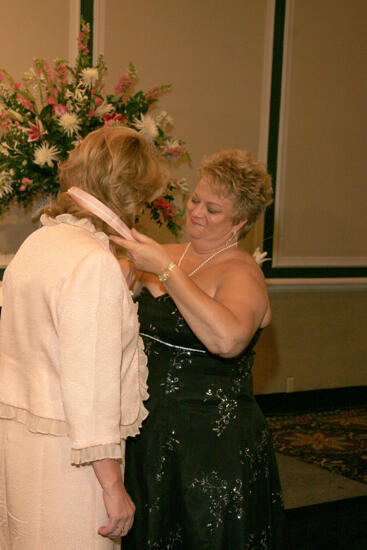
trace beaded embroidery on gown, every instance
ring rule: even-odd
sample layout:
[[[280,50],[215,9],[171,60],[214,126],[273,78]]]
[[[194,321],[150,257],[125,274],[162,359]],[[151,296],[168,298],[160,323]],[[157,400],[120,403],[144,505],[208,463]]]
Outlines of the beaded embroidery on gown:
[[[249,347],[239,356],[233,359],[222,359],[209,353],[192,332],[168,294],[155,298],[144,288],[138,299],[140,327],[148,357],[149,375],[148,381],[150,398],[146,403],[149,413],[140,435],[127,441],[125,484],[136,506],[135,525],[122,542],[123,550],[282,550],[286,549],[283,520],[283,507],[277,468],[270,437],[265,420],[252,394],[252,381],[253,349],[261,331],[256,333]]]

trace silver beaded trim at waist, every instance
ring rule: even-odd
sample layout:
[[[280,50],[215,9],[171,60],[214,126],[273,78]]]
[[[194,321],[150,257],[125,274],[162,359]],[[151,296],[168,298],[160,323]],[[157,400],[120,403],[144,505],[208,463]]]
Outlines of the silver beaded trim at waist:
[[[177,349],[185,351],[201,353],[207,353],[205,352],[207,351],[198,349],[181,346],[176,345],[160,340],[160,339],[153,336],[152,335],[141,332],[141,335],[156,341],[166,346]]]

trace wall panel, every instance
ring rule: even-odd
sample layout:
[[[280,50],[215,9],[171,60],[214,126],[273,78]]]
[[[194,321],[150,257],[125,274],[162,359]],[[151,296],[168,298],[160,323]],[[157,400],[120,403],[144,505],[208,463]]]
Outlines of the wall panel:
[[[278,156],[272,262],[274,267],[367,267],[367,240],[363,238],[367,231],[367,219],[365,215],[367,167],[366,156],[367,98],[367,50],[365,38],[367,19],[367,4],[362,0],[353,0],[347,3],[333,0],[317,1],[287,0],[286,11]]]

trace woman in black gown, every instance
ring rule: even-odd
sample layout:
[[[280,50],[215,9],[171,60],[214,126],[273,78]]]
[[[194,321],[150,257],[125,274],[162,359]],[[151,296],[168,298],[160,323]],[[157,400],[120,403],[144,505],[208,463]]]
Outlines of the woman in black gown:
[[[126,248],[128,256],[140,272],[139,316],[149,364],[149,415],[139,436],[127,443],[125,483],[137,507],[134,526],[123,542],[123,550],[261,550],[283,550],[286,546],[283,525],[283,508],[277,468],[266,422],[253,396],[251,371],[254,357],[254,347],[262,330],[270,321],[271,316],[264,278],[260,269],[250,256],[236,247],[238,237],[246,233],[271,199],[271,181],[265,170],[246,151],[233,150],[217,153],[202,162],[199,183],[188,201],[186,225],[190,243],[163,246],[135,231],[136,244],[114,237],[114,242]]]

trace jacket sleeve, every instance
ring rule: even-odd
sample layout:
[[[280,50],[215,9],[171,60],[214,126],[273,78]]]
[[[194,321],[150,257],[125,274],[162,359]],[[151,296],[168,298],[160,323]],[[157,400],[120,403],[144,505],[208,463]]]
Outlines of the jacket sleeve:
[[[117,459],[121,458],[120,418],[120,376],[122,355],[123,295],[126,291],[119,266],[115,258],[108,252],[99,250],[88,255],[79,263],[61,289],[58,308],[58,327],[60,382],[65,415],[69,428],[72,448],[71,455],[71,463],[78,464],[109,457]]]

